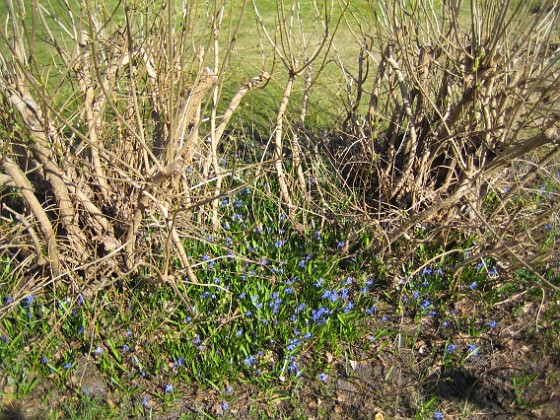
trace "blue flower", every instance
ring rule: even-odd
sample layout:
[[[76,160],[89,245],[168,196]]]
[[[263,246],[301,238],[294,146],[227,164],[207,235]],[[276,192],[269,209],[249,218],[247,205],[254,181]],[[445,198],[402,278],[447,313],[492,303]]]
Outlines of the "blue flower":
[[[324,324],[326,323],[326,319],[328,316],[330,312],[328,309],[322,306],[316,310],[312,310],[312,319],[314,323],[319,324]]]
[[[282,247],[283,247],[286,242],[285,240],[280,239],[275,242],[276,249],[277,247],[278,249]]]
[[[497,326],[497,322],[494,320],[493,320],[489,322],[488,323],[487,325],[491,328],[495,328]]]
[[[342,240],[341,240],[337,242],[337,248],[343,248],[345,246],[346,242]]]
[[[249,367],[250,366],[251,366],[255,363],[256,359],[254,356],[250,356],[245,359],[244,360],[244,364]]]
[[[312,337],[312,333],[311,332],[307,332],[303,335],[303,339],[307,339],[306,340],[311,338]]]
[[[438,411],[434,413],[433,418],[435,420],[440,420],[444,419],[444,417],[443,413],[442,413]]]
[[[323,372],[324,373],[319,374],[319,378],[323,383],[327,383],[328,378],[327,374]]]
[[[123,345],[122,349],[124,352],[128,352],[130,350],[129,346],[125,344],[126,345]]]
[[[221,402],[221,409],[224,411],[226,411],[229,407],[228,403],[224,401],[225,402]]]
[[[8,295],[8,297],[7,295],[4,299],[5,304],[9,304],[13,302],[13,298],[12,297]]]
[[[243,334],[243,328],[242,330],[241,328],[236,331],[236,336],[239,337]]]
[[[468,285],[468,288],[471,290],[473,290],[477,288],[478,284],[476,281],[474,281]]]
[[[488,276],[491,277],[496,277],[498,276],[498,272],[497,267],[494,266],[488,273]]]
[[[233,392],[234,388],[231,386],[229,386],[226,390],[225,392],[228,394],[231,394]]]
[[[142,402],[142,406],[147,407],[149,403],[149,401],[148,397],[143,397]]]
[[[71,368],[72,366],[72,362],[70,362],[66,363],[66,364],[62,366],[64,370],[67,370]]]
[[[479,354],[479,348],[478,346],[473,344],[469,344],[468,346],[467,344],[467,349],[470,354],[477,355]]]
[[[184,364],[184,359],[180,357],[179,357],[174,364],[177,367],[182,367]]]
[[[286,348],[286,351],[290,352],[296,349],[299,344],[301,344],[300,340],[298,339],[291,339],[290,338],[289,343]]]
[[[317,282],[314,285],[315,287],[320,288],[322,286],[323,282],[323,278],[319,278]]]
[[[169,384],[167,384],[164,389],[166,393],[171,393],[173,390],[173,386]]]
[[[430,267],[426,267],[421,271],[421,275],[425,275],[429,276],[432,275],[433,271],[434,270]]]
[[[456,345],[452,344],[449,344],[446,348],[445,350],[446,352],[451,354],[455,353],[456,349]]]
[[[343,313],[344,311],[345,313],[350,312],[353,308],[353,306],[352,302],[347,302],[347,303],[343,309]]]
[[[98,354],[102,354],[104,350],[103,349],[103,348],[99,346],[95,349],[95,353]]]

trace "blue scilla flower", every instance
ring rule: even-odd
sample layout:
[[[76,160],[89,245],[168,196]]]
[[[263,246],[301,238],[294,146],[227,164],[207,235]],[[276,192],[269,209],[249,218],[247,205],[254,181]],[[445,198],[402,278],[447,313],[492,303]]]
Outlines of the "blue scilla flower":
[[[375,314],[377,310],[375,306],[371,306],[373,307],[368,308],[365,310],[366,314],[371,315]]]
[[[173,390],[173,386],[171,384],[167,384],[164,389],[166,393],[171,393]]]
[[[296,313],[301,313],[306,307],[307,306],[306,303],[301,303],[301,305],[300,303],[296,309]]]
[[[424,310],[428,308],[429,306],[430,308],[431,302],[428,300],[424,300],[421,305],[421,309]]]
[[[479,354],[479,348],[478,346],[473,344],[469,344],[468,346],[467,344],[467,349],[470,354],[477,355]]]
[[[326,319],[330,313],[329,309],[326,308],[322,306],[316,310],[312,310],[312,319],[314,323],[319,324],[324,324],[326,323]]]
[[[474,281],[468,285],[468,288],[471,290],[473,290],[477,288],[478,284],[476,281]]]
[[[13,302],[13,298],[12,297],[8,295],[9,296],[5,296],[4,300],[5,304],[9,304]]]
[[[298,266],[299,268],[304,269],[306,266],[306,262],[305,260],[301,260],[300,262],[299,260]]]
[[[336,246],[338,247],[336,248],[343,248],[345,246],[346,242],[342,240],[340,240],[341,241],[338,241]]]
[[[421,273],[423,275],[429,276],[433,274],[433,269],[430,267],[424,267]]]
[[[286,351],[290,352],[296,349],[301,343],[302,342],[298,339],[290,339],[287,346],[286,347]]]
[[[323,282],[323,278],[319,278],[317,282],[314,285],[315,287],[320,288],[322,286]]]
[[[323,383],[327,383],[328,378],[327,374],[323,372],[319,374],[319,378]]]
[[[444,419],[444,417],[443,413],[438,411],[433,414],[433,419],[436,420],[440,420]]]
[[[244,360],[244,364],[249,367],[253,365],[255,363],[256,359],[254,356],[250,356],[245,359]]]
[[[445,350],[446,352],[451,354],[455,353],[456,349],[456,345],[454,344],[449,344],[446,348]]]
[[[352,302],[346,302],[348,303],[344,306],[343,311],[346,313],[350,312],[353,308],[353,306]]]

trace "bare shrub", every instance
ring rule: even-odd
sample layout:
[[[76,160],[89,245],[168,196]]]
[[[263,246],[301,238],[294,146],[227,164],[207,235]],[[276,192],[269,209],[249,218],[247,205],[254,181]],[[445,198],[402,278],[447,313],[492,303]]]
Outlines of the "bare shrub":
[[[101,7],[78,7],[65,3],[60,11],[48,10],[38,3],[27,10],[23,3],[9,0],[0,35],[5,47],[0,48],[1,142],[1,169],[4,234],[1,240],[4,253],[11,259],[16,255],[29,269],[33,266],[54,277],[68,276],[86,281],[138,273],[142,267],[154,281],[173,280],[176,272],[196,282],[182,238],[193,230],[193,210],[223,195],[221,181],[233,174],[220,167],[219,148],[232,115],[248,91],[260,87],[269,77],[265,74],[258,75],[242,86],[222,115],[217,112],[223,78],[247,1],[223,23],[227,2],[208,2],[205,10],[198,10],[198,2],[186,2],[183,9],[172,8],[164,3],[160,6],[121,8],[107,12]],[[204,115],[209,115],[209,133],[206,137],[200,130]]]
[[[539,2],[540,9],[535,9],[536,2],[493,1],[441,2],[419,0],[410,2],[369,2],[375,22],[370,24],[357,15],[348,15],[352,25],[361,29],[362,66],[368,66],[373,77],[370,81],[361,73],[355,77],[354,104],[348,111],[342,144],[338,147],[336,159],[347,183],[360,193],[367,211],[386,221],[388,236],[379,249],[386,249],[400,237],[421,224],[443,227],[448,234],[457,215],[488,233],[487,217],[484,206],[499,173],[511,169],[515,160],[541,150],[549,159],[558,153],[560,143],[559,76],[558,11],[555,2]],[[519,245],[524,240],[517,236],[514,242]]]

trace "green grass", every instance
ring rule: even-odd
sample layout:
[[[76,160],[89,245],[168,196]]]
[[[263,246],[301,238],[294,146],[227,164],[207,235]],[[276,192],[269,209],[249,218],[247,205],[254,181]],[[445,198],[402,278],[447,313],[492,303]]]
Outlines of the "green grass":
[[[337,376],[354,372],[356,361],[383,352],[397,340],[399,348],[417,349],[425,334],[412,326],[425,324],[435,331],[439,343],[430,349],[431,366],[464,367],[491,351],[486,338],[501,327],[500,321],[491,317],[493,304],[526,290],[529,296],[537,291],[532,285],[533,276],[520,270],[514,283],[489,258],[465,266],[458,276],[453,267],[469,254],[432,260],[443,251],[436,245],[421,246],[408,261],[400,266],[402,280],[392,289],[390,271],[400,268],[375,259],[357,261],[354,267],[342,269],[338,266],[346,234],[318,228],[301,237],[270,198],[270,186],[260,183],[222,200],[220,211],[222,231],[185,242],[201,284],[197,285],[178,278],[174,288],[167,284],[152,285],[140,279],[119,280],[89,296],[67,286],[47,287],[38,295],[27,294],[16,273],[11,272],[8,260],[3,263],[0,357],[4,379],[14,398],[24,399],[33,392],[43,376],[75,395],[75,404],[63,410],[71,418],[103,410],[77,381],[81,357],[91,358],[116,402],[142,415],[171,408],[175,400],[183,398],[193,386],[212,390],[215,400],[235,407],[238,387],[252,386],[273,392],[266,398],[275,398],[273,390],[283,390],[279,395],[296,395],[312,383],[327,398],[332,397]],[[418,419],[436,410],[438,401],[429,398],[418,406]],[[515,389],[531,385],[521,377],[514,380]],[[400,319],[411,323],[411,329],[399,327]],[[460,305],[467,301],[477,309],[473,312]],[[548,280],[558,283],[558,276],[551,271]]]

